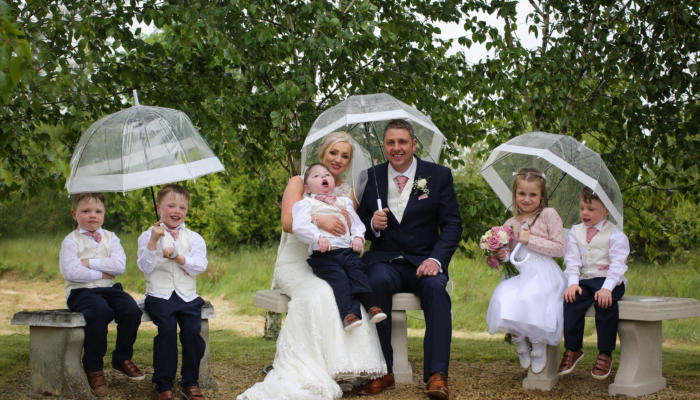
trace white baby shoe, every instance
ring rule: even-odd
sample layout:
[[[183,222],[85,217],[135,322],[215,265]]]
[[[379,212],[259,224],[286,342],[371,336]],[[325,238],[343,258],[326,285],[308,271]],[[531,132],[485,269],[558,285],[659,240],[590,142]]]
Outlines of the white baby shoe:
[[[530,354],[531,350],[530,348],[530,344],[526,337],[522,336],[517,337],[513,337],[513,339],[517,344],[517,351],[519,358],[520,364],[523,369],[526,369],[530,367],[531,361]]]
[[[532,350],[530,354],[531,358],[531,366],[532,372],[537,374],[543,371],[547,361],[546,357],[547,353],[546,344],[541,342],[532,343]]]

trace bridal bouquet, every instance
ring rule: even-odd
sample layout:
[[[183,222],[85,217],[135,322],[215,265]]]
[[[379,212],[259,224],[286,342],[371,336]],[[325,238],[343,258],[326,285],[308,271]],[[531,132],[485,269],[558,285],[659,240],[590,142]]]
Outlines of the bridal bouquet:
[[[496,257],[494,253],[499,250],[504,249],[513,235],[512,227],[506,225],[502,226],[494,226],[482,235],[479,241],[479,247],[486,252],[487,258],[487,264],[492,268],[497,270],[502,262]],[[511,263],[506,260],[503,264],[505,273],[507,278],[518,275],[518,271]]]

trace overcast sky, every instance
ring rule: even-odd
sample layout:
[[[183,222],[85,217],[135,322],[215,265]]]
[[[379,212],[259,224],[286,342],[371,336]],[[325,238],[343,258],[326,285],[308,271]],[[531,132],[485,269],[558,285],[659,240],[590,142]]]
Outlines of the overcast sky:
[[[516,35],[520,40],[523,46],[529,49],[536,48],[539,44],[539,40],[527,31],[526,15],[534,10],[527,0],[519,0],[518,4],[516,8],[517,14],[518,27],[516,31]],[[488,53],[484,45],[474,42],[470,48],[466,48],[455,42],[453,49],[454,52],[461,50],[465,52],[467,60],[471,63],[475,63],[494,53],[492,51]],[[446,39],[452,39],[466,35],[461,23],[454,23],[450,24],[442,23],[438,24],[442,31],[441,38]],[[491,15],[483,13],[478,13],[479,20],[485,20],[489,25],[496,26],[502,32],[504,23],[502,18],[497,18],[495,14]],[[148,34],[154,31],[156,27],[152,24],[148,26],[134,20],[134,27],[141,27],[143,34]]]
[[[516,31],[516,35],[520,40],[523,46],[529,49],[535,48],[540,44],[539,40],[527,31],[526,17],[533,9],[527,0],[520,0],[516,8],[518,27]],[[493,55],[493,51],[488,52],[483,44],[473,43],[470,48],[464,47],[455,42],[454,52],[461,50],[465,52],[467,60],[473,64],[487,57]],[[438,25],[442,31],[441,38],[446,39],[451,39],[464,36],[466,32],[464,30],[462,24],[447,24],[443,23]],[[491,15],[483,13],[478,13],[478,19],[486,21],[489,25],[496,26],[502,33],[504,24],[502,18],[497,18],[495,14]]]

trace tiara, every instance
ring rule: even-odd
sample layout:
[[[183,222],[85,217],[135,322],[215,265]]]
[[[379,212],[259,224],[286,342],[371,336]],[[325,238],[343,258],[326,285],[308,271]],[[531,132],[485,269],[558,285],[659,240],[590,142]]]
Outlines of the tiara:
[[[543,179],[544,180],[546,180],[546,177],[544,173],[542,172],[538,174],[537,174],[533,172],[519,173],[521,172],[514,172],[513,171],[512,176],[522,175],[524,176],[528,174],[532,174]]]

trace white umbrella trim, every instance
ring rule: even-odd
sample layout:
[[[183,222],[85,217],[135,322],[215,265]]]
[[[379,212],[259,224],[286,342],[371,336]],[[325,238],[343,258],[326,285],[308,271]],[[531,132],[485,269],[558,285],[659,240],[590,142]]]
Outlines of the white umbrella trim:
[[[594,190],[604,204],[608,209],[615,219],[622,227],[623,221],[623,217],[617,211],[612,202],[596,180],[578,170],[566,161],[546,149],[537,149],[529,147],[518,146],[507,144],[501,144],[492,151],[492,156],[501,151],[518,154],[523,154],[535,156],[542,158],[561,169],[591,189]],[[504,204],[508,204],[512,202],[510,188],[507,187],[491,166],[495,160],[490,157],[486,165],[490,165],[479,172],[488,181],[495,184],[493,186],[499,197]],[[497,187],[505,191],[502,193],[496,190]],[[505,192],[509,194],[504,196]],[[498,158],[497,156],[492,158]]]
[[[346,126],[359,123],[397,119],[407,119],[417,123],[430,130],[435,132],[430,148],[429,153],[433,161],[437,158],[435,154],[438,154],[441,149],[444,136],[438,128],[434,124],[415,118],[415,116],[401,109],[397,109],[388,111],[364,113],[358,114],[346,114],[341,118],[322,129],[315,132],[307,136],[304,142],[303,147],[314,142],[327,134]]]
[[[188,176],[188,179],[195,179],[206,174],[224,171],[224,167],[217,157],[212,157],[185,164],[126,174],[116,174],[93,176],[73,176],[66,184],[66,188],[70,194],[86,192],[123,192],[173,182],[172,176]]]

